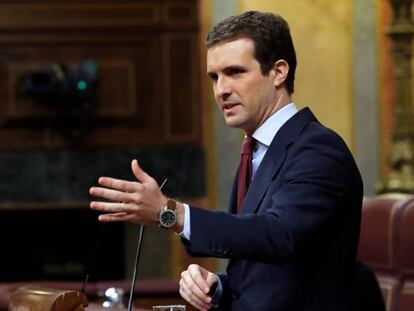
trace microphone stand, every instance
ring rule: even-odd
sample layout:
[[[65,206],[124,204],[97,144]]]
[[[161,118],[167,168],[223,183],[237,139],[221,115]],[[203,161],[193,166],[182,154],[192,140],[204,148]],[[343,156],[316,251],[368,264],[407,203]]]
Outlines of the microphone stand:
[[[132,279],[130,290],[129,300],[128,305],[128,311],[131,311],[132,307],[133,298],[133,294],[135,286],[139,259],[140,255],[141,246],[143,238],[145,226],[141,224],[138,242],[137,246],[135,260],[135,264]],[[167,179],[165,179],[162,184],[161,183],[160,190],[161,190],[167,181]]]
[[[131,311],[132,307],[133,298],[133,294],[135,286],[137,271],[140,253],[141,246],[144,233],[145,226],[141,224],[138,242],[136,252],[135,261],[135,265],[132,278],[132,283],[131,283],[129,299],[128,306],[128,311]]]

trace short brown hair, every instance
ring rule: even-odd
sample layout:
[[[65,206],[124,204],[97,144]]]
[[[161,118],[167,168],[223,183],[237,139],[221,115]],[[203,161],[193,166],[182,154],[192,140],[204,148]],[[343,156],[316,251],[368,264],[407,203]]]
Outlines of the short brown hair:
[[[276,61],[282,59],[288,63],[289,67],[288,75],[285,81],[287,90],[291,95],[294,91],[294,83],[296,64],[296,55],[288,23],[280,16],[272,13],[268,13],[253,11],[249,11],[240,15],[228,17],[214,26],[207,36],[206,43],[207,49],[212,46],[221,42],[230,41],[244,37],[251,39],[255,45],[254,57],[260,64],[262,74],[267,75],[273,67]]]

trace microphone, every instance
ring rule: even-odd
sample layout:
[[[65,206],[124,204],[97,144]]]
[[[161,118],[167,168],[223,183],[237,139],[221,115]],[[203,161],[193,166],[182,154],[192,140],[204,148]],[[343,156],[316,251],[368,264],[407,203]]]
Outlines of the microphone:
[[[80,290],[81,293],[84,293],[85,291],[85,289],[89,279],[89,274],[87,274],[82,286]]]
[[[145,226],[141,224],[140,230],[139,237],[137,245],[135,260],[135,265],[133,273],[131,285],[128,306],[128,311],[131,311],[132,307],[133,298],[133,294],[135,286],[139,259],[140,255],[141,246],[144,233],[144,230]],[[161,190],[168,180],[166,178],[161,185],[159,190]]]

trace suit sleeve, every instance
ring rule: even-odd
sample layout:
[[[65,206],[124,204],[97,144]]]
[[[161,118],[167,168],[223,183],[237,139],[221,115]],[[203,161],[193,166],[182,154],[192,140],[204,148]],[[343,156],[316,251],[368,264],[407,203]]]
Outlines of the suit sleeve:
[[[305,246],[310,250],[313,243],[320,243],[324,234],[348,234],[342,228],[348,228],[350,234],[355,234],[355,229],[359,224],[359,209],[350,205],[357,204],[362,198],[362,183],[354,161],[344,142],[334,133],[325,129],[299,139],[287,148],[284,162],[276,173],[261,201],[258,213],[238,215],[192,207],[190,207],[191,219],[191,240],[186,245],[187,251],[193,256],[208,256],[282,263],[287,261]]]

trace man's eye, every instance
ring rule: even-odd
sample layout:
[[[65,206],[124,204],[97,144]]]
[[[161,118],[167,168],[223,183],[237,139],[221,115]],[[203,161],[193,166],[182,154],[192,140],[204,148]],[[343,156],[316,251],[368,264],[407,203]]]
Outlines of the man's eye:
[[[217,81],[218,77],[216,74],[210,74],[208,75],[212,81]]]
[[[239,68],[230,68],[228,71],[228,75],[235,75],[240,74],[244,72],[245,71]]]

